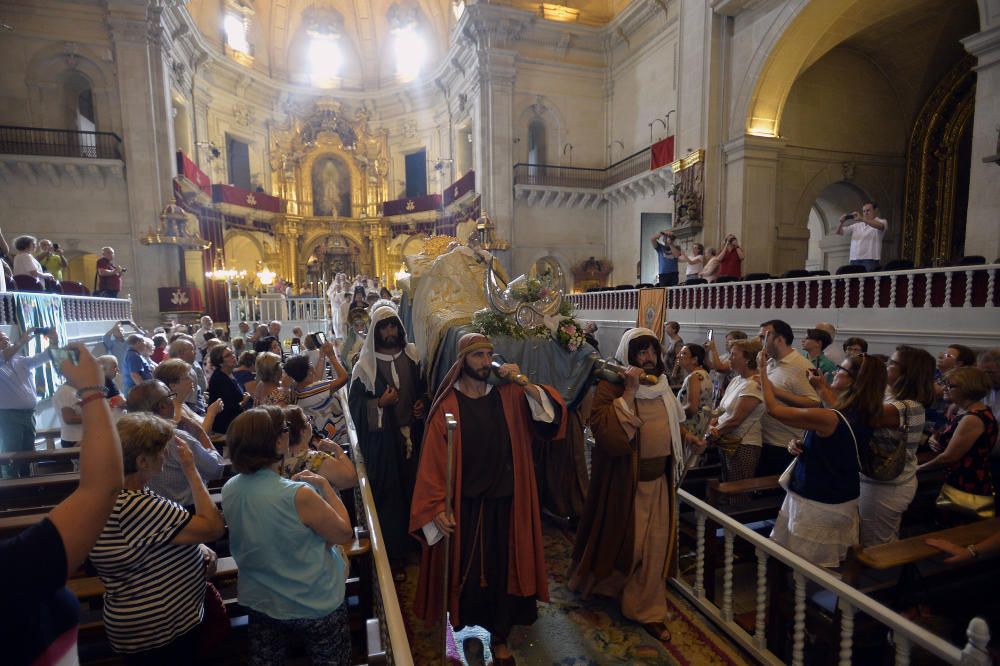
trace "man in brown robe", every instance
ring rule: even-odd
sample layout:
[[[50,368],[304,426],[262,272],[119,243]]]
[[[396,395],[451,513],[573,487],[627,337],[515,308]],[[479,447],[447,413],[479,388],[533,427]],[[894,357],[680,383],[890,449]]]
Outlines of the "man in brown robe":
[[[684,411],[671,390],[665,376],[660,343],[651,329],[637,328],[625,333],[615,357],[629,368],[621,384],[602,381],[597,386],[589,423],[597,443],[592,454],[593,473],[585,509],[577,532],[568,586],[585,597],[593,593],[620,599],[623,615],[643,625],[657,640],[668,641],[665,582],[672,561],[675,536],[675,488],[682,475],[687,454],[684,445],[686,438],[695,446],[700,443],[680,427],[685,418]],[[640,385],[642,375],[656,376],[656,385]]]
[[[410,530],[423,545],[415,611],[426,623],[440,620],[444,606],[443,594],[444,534],[451,534],[447,606],[454,626],[479,625],[491,632],[495,665],[515,663],[505,641],[513,624],[531,624],[537,616],[536,600],[548,601],[547,578],[544,560],[538,499],[531,455],[532,438],[557,439],[564,437],[566,408],[557,390],[547,386],[486,383],[490,375],[493,347],[487,336],[471,333],[460,338],[458,357],[438,390],[429,413],[410,514]],[[445,511],[447,455],[445,413],[452,413],[459,423],[453,441],[451,517]],[[511,378],[521,373],[515,364],[504,364],[498,374]]]

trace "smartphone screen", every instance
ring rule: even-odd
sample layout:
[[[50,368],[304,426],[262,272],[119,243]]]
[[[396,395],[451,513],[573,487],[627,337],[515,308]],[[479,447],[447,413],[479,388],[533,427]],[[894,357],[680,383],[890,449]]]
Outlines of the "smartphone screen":
[[[291,354],[296,355],[300,353],[300,346],[297,344],[293,344],[289,347],[291,348]]]
[[[707,339],[710,341],[712,341],[714,337],[714,329],[710,329],[708,330]]]
[[[319,332],[314,333],[316,342],[321,346],[326,343],[326,339],[324,333]]]
[[[79,363],[79,352],[77,349],[69,348],[51,348],[51,353],[52,359],[58,369],[63,362],[68,360],[75,365]]]

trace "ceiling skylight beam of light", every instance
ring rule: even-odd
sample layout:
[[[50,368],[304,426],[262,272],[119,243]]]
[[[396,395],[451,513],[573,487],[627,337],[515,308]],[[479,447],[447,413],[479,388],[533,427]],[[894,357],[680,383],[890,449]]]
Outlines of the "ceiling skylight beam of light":
[[[223,24],[227,44],[233,50],[248,54],[250,53],[250,47],[247,36],[247,27],[246,22],[243,17],[233,14],[226,14]]]
[[[309,66],[310,77],[312,84],[318,87],[334,87],[342,62],[341,52],[336,40],[333,36],[313,36],[310,40],[307,55]]]
[[[405,26],[394,30],[394,49],[397,66],[396,70],[397,76],[402,82],[410,82],[416,78],[427,59],[427,45],[426,41],[417,29],[417,23],[411,23]]]

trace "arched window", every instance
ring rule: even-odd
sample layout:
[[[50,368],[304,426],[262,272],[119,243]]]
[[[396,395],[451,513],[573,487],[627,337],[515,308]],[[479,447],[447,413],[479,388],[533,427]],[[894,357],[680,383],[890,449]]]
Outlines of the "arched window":
[[[542,175],[544,172],[544,166],[535,166],[537,165],[546,165],[546,129],[544,121],[540,118],[535,118],[529,123],[528,130],[528,155],[529,171],[529,176]]]
[[[532,164],[546,164],[546,128],[544,122],[539,117],[530,122],[528,129],[528,162]]]
[[[93,95],[90,81],[76,70],[69,70],[62,76],[62,103],[60,111],[59,128],[76,130],[75,142],[76,147],[70,151],[74,154],[86,157],[96,157],[96,137],[94,133],[97,129]]]

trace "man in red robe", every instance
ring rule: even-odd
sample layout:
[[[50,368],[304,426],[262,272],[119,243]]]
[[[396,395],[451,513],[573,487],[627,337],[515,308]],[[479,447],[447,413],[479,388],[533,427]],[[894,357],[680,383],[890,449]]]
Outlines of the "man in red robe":
[[[514,624],[529,625],[537,618],[536,600],[548,601],[540,515],[531,451],[532,438],[559,439],[565,436],[566,409],[561,396],[553,387],[507,383],[497,386],[489,385],[493,346],[488,337],[473,332],[460,338],[458,357],[439,388],[428,417],[410,515],[410,530],[423,545],[415,611],[425,622],[436,622],[443,616],[444,534],[451,534],[447,606],[454,626],[479,625],[491,632],[495,665],[515,664],[505,640]],[[453,414],[459,423],[453,441],[451,517],[446,511],[447,431],[444,414]],[[504,364],[498,374],[509,379],[521,373],[515,364]]]

